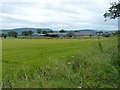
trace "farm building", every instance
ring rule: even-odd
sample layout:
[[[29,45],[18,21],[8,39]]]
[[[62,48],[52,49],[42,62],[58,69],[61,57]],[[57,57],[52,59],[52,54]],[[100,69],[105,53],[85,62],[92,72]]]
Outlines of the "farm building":
[[[45,36],[47,34],[43,34],[33,33],[32,36]]]
[[[56,37],[60,37],[61,38],[66,37],[67,33],[48,33],[44,36]]]

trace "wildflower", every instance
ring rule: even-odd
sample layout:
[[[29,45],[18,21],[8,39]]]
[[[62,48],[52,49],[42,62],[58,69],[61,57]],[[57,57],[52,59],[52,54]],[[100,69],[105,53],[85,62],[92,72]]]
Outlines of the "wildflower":
[[[71,62],[68,62],[68,64],[71,64]]]
[[[75,56],[72,56],[73,59]]]
[[[80,85],[78,88],[82,88]]]

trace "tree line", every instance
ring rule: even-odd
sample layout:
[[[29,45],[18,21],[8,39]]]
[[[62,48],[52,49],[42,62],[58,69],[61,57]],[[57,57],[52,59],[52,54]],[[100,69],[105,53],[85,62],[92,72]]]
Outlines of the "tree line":
[[[5,37],[10,37],[17,38],[18,37],[18,33],[14,31],[11,31],[6,34],[1,34],[0,37],[7,38]],[[24,31],[20,34],[23,36],[32,36],[33,33],[35,33],[31,30],[27,31]],[[53,31],[52,30],[46,31],[48,30],[44,30],[38,29],[37,32],[38,34],[42,34],[53,33]],[[63,29],[58,32],[63,33],[66,31],[64,30]]]

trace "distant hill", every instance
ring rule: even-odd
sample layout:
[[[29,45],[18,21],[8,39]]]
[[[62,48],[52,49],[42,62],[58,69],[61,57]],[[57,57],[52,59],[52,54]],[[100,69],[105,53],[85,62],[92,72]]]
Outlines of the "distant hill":
[[[37,33],[37,29],[38,31],[39,29],[45,31],[51,31],[52,30],[53,32],[53,30],[49,28],[17,28],[13,29],[0,29],[0,34],[2,30],[2,33],[6,34],[11,31],[15,31],[16,32],[20,35],[23,31],[30,31],[28,30],[35,32],[33,33]],[[100,31],[104,32],[108,32],[112,33],[118,31],[116,30],[108,30],[110,31],[106,30],[98,30],[86,29],[78,30],[80,29],[76,30],[68,30],[70,31],[66,30],[64,31],[68,32],[72,31],[73,32],[75,32],[77,33],[78,32],[82,34],[95,34],[95,33]],[[58,31],[54,31],[55,32],[60,32]]]
[[[93,35],[97,33],[95,32],[99,32],[102,31],[103,33],[107,32],[111,33],[114,33],[118,30],[97,30],[87,29],[84,29],[80,30],[70,30],[77,33],[75,34],[84,35]]]
[[[85,29],[81,30],[77,30],[80,32],[84,32],[88,33],[86,32],[90,33],[94,33],[102,31],[103,33],[106,32],[113,33],[117,31],[118,30],[94,30],[88,29]]]
[[[83,30],[75,30],[76,35],[94,35],[97,31],[97,30],[85,29],[81,29]]]
[[[93,33],[97,32],[97,30],[85,29],[83,30],[79,30],[79,32],[93,32]]]
[[[2,33],[6,34],[11,31],[14,31],[18,33],[19,34],[20,34],[24,31],[30,31],[28,30],[35,32],[33,33],[37,33],[37,29],[38,31],[39,29],[45,31],[51,31],[53,29],[45,28],[17,28],[13,29],[4,29],[0,30],[2,31]]]
[[[94,32],[98,30],[85,29],[81,30],[78,31],[83,31]]]

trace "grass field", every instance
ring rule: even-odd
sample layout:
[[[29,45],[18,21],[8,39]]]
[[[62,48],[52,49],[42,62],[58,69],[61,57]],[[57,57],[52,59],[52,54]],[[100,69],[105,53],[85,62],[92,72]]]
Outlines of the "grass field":
[[[91,39],[3,39],[2,42],[3,47],[2,48],[2,62],[3,78],[2,76],[3,82],[3,87],[23,87],[29,88],[27,87],[42,88],[40,87],[48,88],[52,87],[59,88],[59,87],[66,88],[86,88],[105,87],[103,88],[110,87],[108,88],[118,87],[119,80],[118,77],[118,72],[116,64],[118,55],[117,42],[117,38],[115,37],[109,37],[111,38]]]

